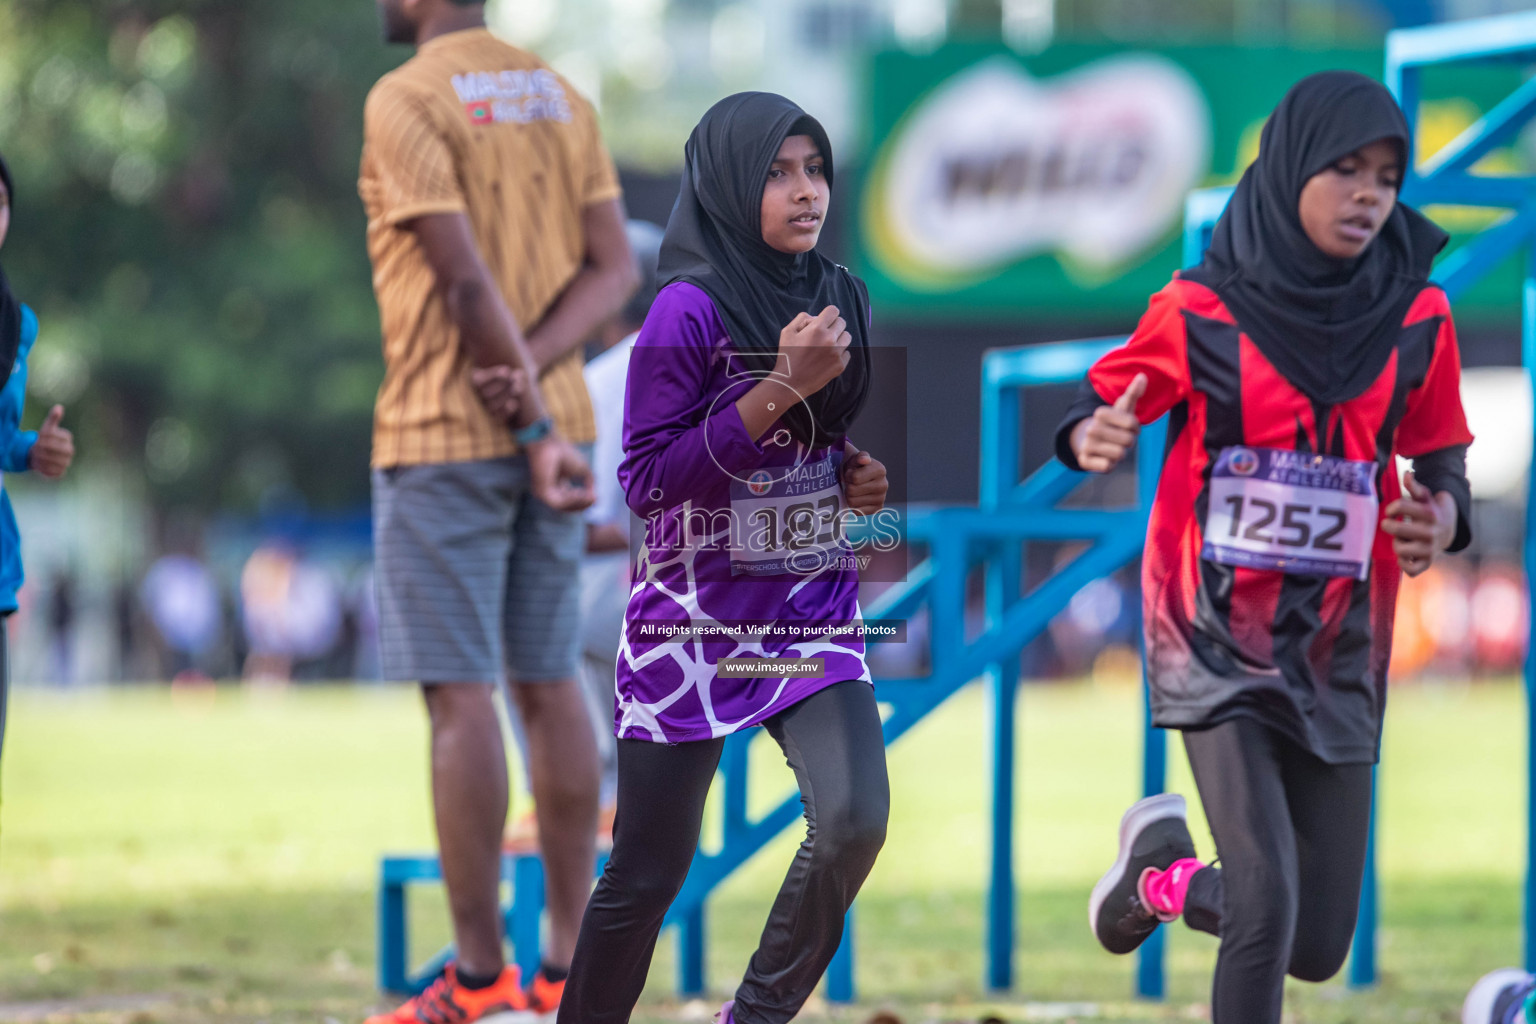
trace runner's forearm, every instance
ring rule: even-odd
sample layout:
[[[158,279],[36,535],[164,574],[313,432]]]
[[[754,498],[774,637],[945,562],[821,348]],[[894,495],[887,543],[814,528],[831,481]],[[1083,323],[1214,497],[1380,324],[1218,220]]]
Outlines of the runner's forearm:
[[[735,403],[743,424],[752,440],[758,441],[787,410],[800,400],[793,390],[783,385],[775,378],[764,378]]]

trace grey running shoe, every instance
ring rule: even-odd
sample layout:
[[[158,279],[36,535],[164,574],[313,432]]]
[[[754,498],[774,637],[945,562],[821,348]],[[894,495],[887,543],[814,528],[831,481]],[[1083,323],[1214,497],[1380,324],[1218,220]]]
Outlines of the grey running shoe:
[[[1179,794],[1161,794],[1140,800],[1126,812],[1120,824],[1118,857],[1114,865],[1095,886],[1090,897],[1089,921],[1092,931],[1107,951],[1117,954],[1127,954],[1139,947],[1160,923],[1160,919],[1139,897],[1139,883],[1144,873],[1150,869],[1165,870],[1181,859],[1195,857],[1195,848],[1187,826],[1185,799]]]

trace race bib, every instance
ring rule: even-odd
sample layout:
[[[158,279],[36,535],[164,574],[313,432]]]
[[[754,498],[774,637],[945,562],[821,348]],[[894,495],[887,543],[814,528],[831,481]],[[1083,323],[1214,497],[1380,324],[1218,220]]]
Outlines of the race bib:
[[[752,472],[745,480],[733,480],[730,485],[732,522],[731,565],[732,575],[814,574],[834,562],[850,550],[843,538],[843,504],[840,470],[843,453],[835,451],[821,459],[794,466],[765,467]]]
[[[1233,446],[1222,450],[1211,473],[1202,557],[1219,564],[1307,575],[1366,578],[1378,523],[1379,500],[1375,490],[1376,463],[1290,450]]]

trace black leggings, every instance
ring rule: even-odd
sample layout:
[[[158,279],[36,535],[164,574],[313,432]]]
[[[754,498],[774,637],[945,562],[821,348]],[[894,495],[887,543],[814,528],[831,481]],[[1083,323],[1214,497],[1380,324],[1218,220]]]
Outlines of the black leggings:
[[[883,845],[889,808],[889,793],[880,718],[871,685],[851,680],[834,684],[767,720],[764,726],[782,748],[799,784],[808,832],[793,860],[735,998],[734,1016],[743,1024],[781,1024],[794,1017],[816,986],[841,941],[845,915]],[[719,739],[670,745],[636,740],[618,740],[618,806],[611,859],[589,902],[559,1010],[558,1024],[623,1024],[629,1017],[644,985],[662,920],[683,883],[697,846],[705,799],[725,742]]]
[[[1200,870],[1190,882],[1184,916],[1189,926],[1221,937],[1212,996],[1212,1024],[1280,1024],[1284,981],[1287,973],[1304,981],[1323,981],[1335,975],[1347,956],[1355,926],[1366,854],[1372,793],[1372,770],[1369,764],[1330,765],[1256,720],[1238,719],[1200,732],[1184,732],[1184,742],[1220,860],[1220,867]]]

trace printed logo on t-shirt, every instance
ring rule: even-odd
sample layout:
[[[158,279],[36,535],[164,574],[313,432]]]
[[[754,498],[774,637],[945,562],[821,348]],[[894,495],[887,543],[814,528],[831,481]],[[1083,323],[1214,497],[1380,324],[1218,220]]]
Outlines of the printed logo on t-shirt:
[[[472,72],[452,76],[451,82],[472,124],[481,125],[501,123],[525,124],[538,121],[570,122],[572,118],[571,108],[564,89],[556,75],[547,69]]]

